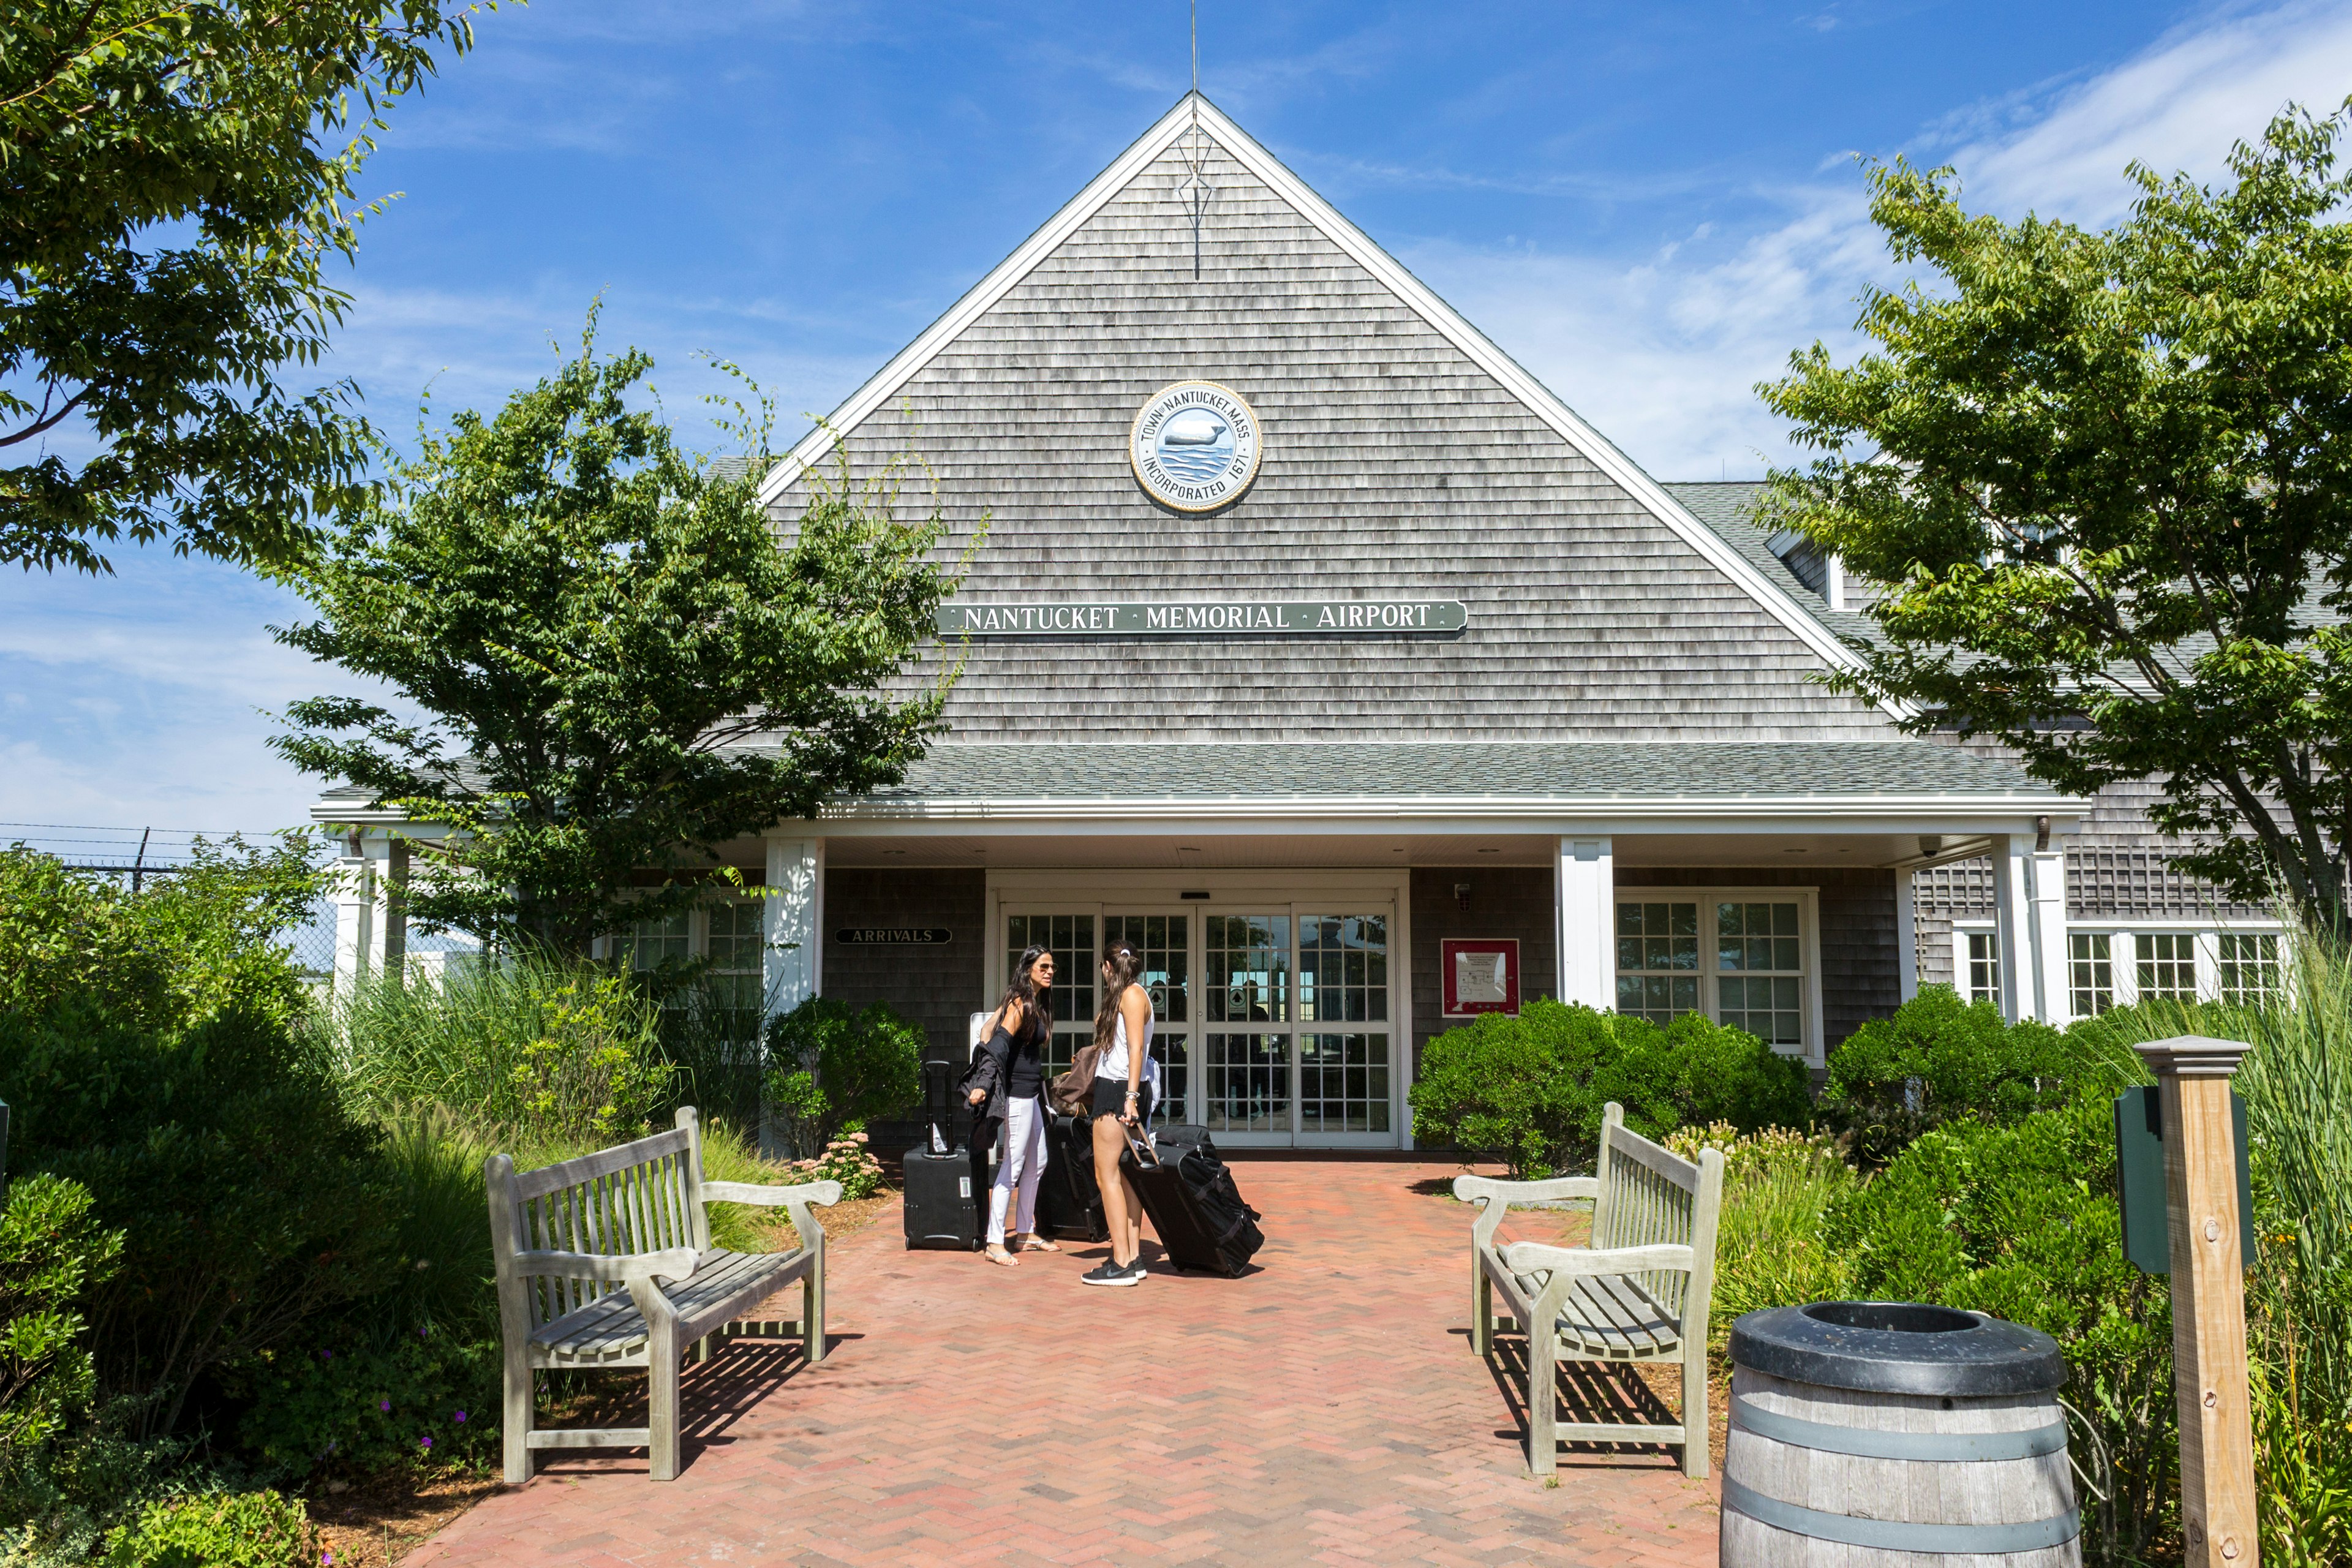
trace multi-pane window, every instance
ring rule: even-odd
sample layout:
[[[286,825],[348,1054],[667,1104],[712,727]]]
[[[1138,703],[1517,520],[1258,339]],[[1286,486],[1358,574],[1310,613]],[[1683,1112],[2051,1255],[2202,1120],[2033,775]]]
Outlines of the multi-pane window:
[[[2138,994],[2142,1000],[2165,999],[2192,1003],[2196,998],[2195,938],[2190,932],[2145,932],[2135,935],[2136,973]]]
[[[2072,1016],[2078,1017],[2091,1016],[2110,1010],[2114,1005],[2114,984],[2110,936],[2105,933],[2076,933],[2069,937],[2069,965]]]
[[[1022,955],[1031,944],[1045,947],[1055,957],[1055,977],[1045,1000],[1055,1026],[1045,1050],[1047,1073],[1054,1076],[1067,1069],[1077,1048],[1091,1038],[1099,956],[1095,939],[1094,914],[1013,914],[1006,916],[1006,954],[1003,973],[1008,980],[1018,972]]]
[[[1679,1014],[1699,1010],[1700,947],[1697,902],[1620,902],[1617,907],[1617,1012],[1665,1025]]]
[[[1802,1046],[1802,1010],[1798,905],[1794,902],[1722,902],[1716,906],[1716,952],[1719,993],[1718,1018],[1725,1026],[1744,1029],[1770,1044],[1792,1047]]]
[[[627,966],[641,973],[682,965],[691,957],[691,913],[683,910],[664,919],[637,921],[625,940]]]
[[[706,912],[709,964],[703,980],[705,992],[728,1038],[739,1041],[757,1039],[763,1010],[761,907],[752,900],[729,900],[709,905]]]
[[[1391,1130],[1390,1058],[1389,1010],[1387,918],[1375,916],[1299,916],[1297,991],[1300,1024],[1358,1026],[1335,1031],[1301,1032],[1298,1038],[1300,1131],[1305,1132],[1385,1132]]]
[[[1990,1002],[1998,1005],[2000,1002],[2000,975],[1998,935],[1994,932],[1973,932],[1967,935],[1967,960],[1966,995],[1969,1003]]]
[[[2218,937],[2219,990],[2223,1002],[2255,1007],[2283,999],[2284,991],[2280,943],[2277,934],[2223,932]]]
[[[1187,1102],[1190,1074],[1182,1033],[1164,1033],[1160,1026],[1189,1022],[1190,915],[1106,915],[1103,921],[1105,948],[1114,942],[1126,941],[1135,947],[1141,963],[1139,978],[1150,998],[1156,1023],[1151,1055],[1160,1063],[1163,1108],[1180,1118]]]

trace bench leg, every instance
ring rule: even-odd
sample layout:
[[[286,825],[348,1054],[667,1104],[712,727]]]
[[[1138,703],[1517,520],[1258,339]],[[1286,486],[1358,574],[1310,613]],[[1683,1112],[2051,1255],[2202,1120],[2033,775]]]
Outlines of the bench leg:
[[[1529,1466],[1531,1474],[1538,1477],[1552,1476],[1557,1470],[1555,1400],[1557,1370],[1554,1359],[1555,1346],[1552,1334],[1538,1334],[1531,1328],[1527,1336],[1528,1393]]]
[[[657,1482],[675,1479],[679,1470],[679,1381],[682,1347],[676,1342],[674,1326],[655,1323],[649,1337],[649,1434],[650,1478]]]
[[[803,1280],[803,1327],[804,1334],[804,1352],[808,1364],[814,1366],[823,1363],[826,1350],[826,1337],[824,1316],[824,1255],[820,1247]]]
[[[1681,1458],[1684,1473],[1692,1479],[1704,1479],[1708,1475],[1710,1432],[1708,1418],[1708,1377],[1704,1343],[1685,1349],[1683,1381],[1682,1419],[1685,1438]]]
[[[534,1407],[531,1369],[520,1347],[508,1346],[503,1356],[502,1447],[504,1480],[509,1485],[520,1485],[531,1479],[534,1459],[527,1440],[533,1425]]]
[[[1472,1341],[1474,1352],[1482,1358],[1491,1353],[1494,1321],[1491,1281],[1474,1248],[1472,1262],[1474,1280],[1473,1298]]]

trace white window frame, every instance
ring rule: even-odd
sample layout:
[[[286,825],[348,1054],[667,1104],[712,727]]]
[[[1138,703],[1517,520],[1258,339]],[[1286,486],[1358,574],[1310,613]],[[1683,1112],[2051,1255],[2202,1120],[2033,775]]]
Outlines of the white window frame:
[[[2068,1009],[2072,1017],[2071,938],[2076,934],[2107,936],[2113,980],[2113,1007],[2125,1008],[2139,1003],[2136,938],[2144,934],[2189,934],[2194,938],[2195,994],[2200,1004],[2221,999],[2220,934],[2224,933],[2278,935],[2281,939],[2282,982],[2292,984],[2292,963],[2286,949],[2287,928],[2275,920],[2103,920],[2068,921],[2064,929],[2069,939]],[[1979,919],[1955,922],[1952,929],[1954,987],[1966,998],[1969,935],[1994,932],[1997,922]]]
[[[1801,1045],[1795,1048],[1774,1047],[1782,1054],[1818,1065],[1823,1058],[1822,990],[1817,887],[1791,887],[1639,885],[1619,882],[1612,890],[1607,935],[1612,1010],[1616,977],[1622,973],[1616,966],[1617,906],[1624,903],[1696,902],[1700,905],[1700,1009],[1710,1021],[1721,1018],[1720,970],[1717,963],[1715,902],[1797,902],[1799,907]]]

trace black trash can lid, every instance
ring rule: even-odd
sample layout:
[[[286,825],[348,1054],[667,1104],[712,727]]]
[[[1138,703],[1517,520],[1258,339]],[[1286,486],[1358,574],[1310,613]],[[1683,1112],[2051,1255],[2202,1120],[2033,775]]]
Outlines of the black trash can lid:
[[[1732,1326],[1729,1352],[1735,1365],[1796,1383],[1862,1391],[1948,1397],[1988,1396],[2055,1391],[2067,1382],[2067,1369],[2055,1341],[2045,1333],[1982,1314],[1919,1303],[1833,1301],[1749,1312]]]

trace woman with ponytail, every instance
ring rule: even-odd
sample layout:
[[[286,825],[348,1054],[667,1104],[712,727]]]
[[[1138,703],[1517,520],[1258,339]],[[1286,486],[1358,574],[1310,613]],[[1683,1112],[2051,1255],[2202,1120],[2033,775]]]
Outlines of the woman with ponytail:
[[[1096,1066],[1092,1102],[1092,1134],[1097,1176],[1110,1235],[1112,1258],[1080,1277],[1083,1283],[1098,1286],[1139,1285],[1146,1272],[1139,1258],[1141,1210],[1138,1194],[1120,1166],[1130,1131],[1147,1121],[1151,1109],[1148,1063],[1155,1022],[1150,994],[1138,980],[1143,963],[1134,945],[1117,940],[1105,948],[1101,967],[1102,998],[1095,1022]]]
[[[1061,1248],[1035,1233],[1037,1187],[1046,1157],[1044,1050],[1053,1023],[1048,994],[1055,973],[1053,953],[1042,946],[1031,946],[1022,955],[994,1016],[989,1021],[964,1082],[974,1120],[973,1147],[975,1152],[1002,1138],[994,1179],[990,1184],[990,1219],[985,1257],[991,1263],[1017,1268],[1017,1259],[1005,1242],[1009,1209],[1019,1251],[1059,1252]]]

